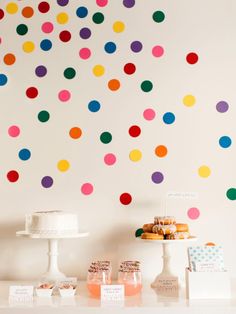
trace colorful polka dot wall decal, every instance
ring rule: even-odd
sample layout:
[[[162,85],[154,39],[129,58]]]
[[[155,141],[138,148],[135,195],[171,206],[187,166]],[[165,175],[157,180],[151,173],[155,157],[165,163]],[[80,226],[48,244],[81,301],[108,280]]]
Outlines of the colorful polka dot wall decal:
[[[168,150],[166,146],[164,145],[159,145],[155,148],[155,152],[156,156],[157,156],[161,158],[166,156],[168,152]]]
[[[134,74],[136,70],[136,66],[132,63],[126,63],[124,66],[124,72],[129,75]]]
[[[98,65],[100,64],[96,65],[95,65],[92,70],[93,74],[97,77],[103,76],[105,72],[105,67],[102,65]]]
[[[141,87],[142,91],[146,92],[150,92],[153,88],[153,83],[151,81],[147,80],[146,80],[141,83]]]
[[[229,200],[236,200],[236,188],[231,188],[227,190],[226,195]]]
[[[115,91],[119,90],[120,86],[120,81],[117,79],[112,79],[108,81],[108,87],[111,91]]]
[[[0,20],[2,20],[3,19],[5,14],[3,10],[1,8],[0,11]]]
[[[96,4],[101,7],[105,7],[108,3],[108,0],[96,0]]]
[[[69,21],[69,17],[67,13],[66,12],[63,12],[59,13],[56,17],[57,23],[60,24],[65,24]]]
[[[78,7],[76,11],[76,15],[80,18],[84,18],[88,15],[88,11],[87,7],[81,6],[82,7]]]
[[[138,52],[142,51],[143,47],[143,44],[139,41],[135,40],[137,41],[133,41],[130,45],[131,50],[135,53],[140,53]]]
[[[103,14],[101,12],[97,12],[93,14],[92,19],[95,24],[99,24],[103,23],[104,19],[105,19]]]
[[[156,114],[155,110],[150,108],[148,108],[144,110],[143,115],[144,119],[148,121],[151,121],[155,118]]]
[[[79,52],[79,55],[81,59],[85,60],[89,59],[91,55],[91,51],[90,49],[85,47],[86,48],[81,48]]]
[[[199,218],[200,214],[200,212],[198,208],[192,207],[193,208],[189,208],[187,212],[187,214],[190,219],[195,220]]]
[[[0,86],[3,86],[7,84],[8,80],[7,76],[5,74],[1,73],[0,74]]]
[[[16,14],[18,11],[18,5],[14,2],[10,2],[6,5],[6,9],[7,13],[12,14]]]
[[[137,162],[141,160],[142,158],[142,153],[139,149],[136,149],[132,150],[129,154],[129,159],[134,162]]]
[[[69,31],[65,30],[63,31],[61,31],[59,35],[60,40],[63,42],[69,42],[71,39],[71,33]]]
[[[219,101],[216,105],[216,110],[221,113],[224,113],[228,111],[229,107],[228,103],[225,101]]]
[[[106,132],[102,132],[100,136],[100,140],[103,144],[107,144],[111,142],[112,140],[112,134],[110,132],[104,131]]]
[[[54,182],[52,177],[50,176],[44,176],[41,181],[41,183],[42,187],[47,188],[48,188],[52,187]]]
[[[16,60],[16,59],[15,55],[11,53],[8,53],[4,56],[3,61],[6,65],[10,65],[9,66],[14,64]]]
[[[220,137],[219,141],[219,145],[223,148],[227,148],[231,146],[232,141],[230,137],[228,136],[224,136]]]
[[[31,18],[34,14],[34,9],[32,7],[28,6],[27,6],[23,8],[21,12],[22,16],[26,18]]]
[[[100,110],[101,106],[99,101],[95,100],[91,100],[88,104],[88,107],[89,111],[94,112],[98,112]]]
[[[31,153],[29,149],[25,148],[23,149],[21,149],[18,154],[19,158],[20,159],[24,161],[28,160],[29,158],[30,160],[31,154]]]
[[[125,24],[121,21],[117,21],[113,23],[113,31],[116,33],[122,33],[125,29]]]
[[[115,154],[111,153],[107,153],[104,157],[104,163],[109,166],[111,166],[115,164],[116,162],[116,158]]]
[[[52,48],[52,44],[51,40],[47,39],[45,39],[41,41],[40,44],[40,48],[44,51],[48,51]]]
[[[44,1],[42,3],[41,1],[38,5],[38,8],[39,12],[45,14],[43,13],[47,13],[50,9],[50,6],[48,2]]]
[[[76,75],[76,70],[74,69],[75,68],[69,67],[65,69],[64,72],[64,77],[68,79],[73,79]]]
[[[50,119],[50,115],[48,111],[44,110],[43,110],[39,112],[38,115],[38,120],[43,123],[48,121]]]
[[[58,160],[57,166],[58,170],[62,172],[67,172],[65,171],[69,170],[70,166],[70,164],[68,160],[60,160],[59,162]]]
[[[129,129],[129,135],[132,137],[138,137],[141,133],[141,129],[140,127],[136,125],[132,125]]]
[[[52,32],[54,30],[54,26],[53,23],[49,22],[44,22],[41,27],[41,29],[44,33],[48,33],[47,34]]]
[[[93,193],[94,188],[92,184],[90,183],[84,183],[81,187],[81,191],[83,195],[89,195]]]
[[[79,34],[82,39],[86,39],[85,40],[90,38],[92,33],[91,34],[91,30],[89,28],[85,27],[81,29],[79,33]]]
[[[8,132],[9,136],[14,138],[19,136],[20,134],[20,130],[19,126],[15,125],[13,125],[8,128]]]
[[[120,198],[120,203],[123,205],[129,205],[132,201],[132,197],[130,193],[124,192],[126,193],[123,193],[121,194],[119,200]]]
[[[197,63],[199,58],[197,54],[195,52],[191,52],[187,54],[186,59],[187,63],[192,64],[190,65],[195,64]]]
[[[164,52],[164,48],[161,46],[157,45],[153,47],[152,50],[152,55],[157,58],[161,57],[162,55],[163,57]]]
[[[35,68],[35,72],[36,76],[40,77],[44,77],[47,73],[47,69],[44,65],[40,65]]]
[[[38,89],[35,87],[31,87],[27,88],[26,92],[26,96],[29,98],[33,99],[37,97],[38,95]]]
[[[65,6],[69,3],[69,0],[57,0],[57,4],[60,6],[64,7]]]
[[[62,90],[58,93],[58,97],[61,102],[66,102],[70,100],[71,96],[71,95],[70,91],[66,90]]]
[[[29,53],[33,52],[35,48],[35,44],[31,41],[27,41],[23,43],[22,48],[24,52]]]
[[[81,137],[82,136],[82,132],[81,128],[77,127],[73,127],[69,130],[69,134],[72,139],[77,139]]]
[[[163,116],[163,122],[166,124],[171,124],[175,122],[175,115],[171,112],[166,112]]]
[[[19,177],[19,173],[15,170],[11,170],[7,173],[7,177],[8,181],[13,183],[18,181]]]
[[[199,167],[198,172],[199,176],[203,178],[206,178],[210,176],[211,174],[211,170],[208,166],[204,165],[203,165]]]
[[[135,4],[135,0],[123,0],[123,5],[127,8],[132,8]]]
[[[106,52],[109,54],[111,54],[115,52],[117,48],[115,43],[113,42],[107,42],[104,46],[105,53]]]
[[[164,179],[164,176],[161,172],[157,171],[153,173],[151,177],[153,183],[158,184],[162,183]]]
[[[160,23],[164,21],[165,19],[165,15],[163,11],[155,11],[152,16],[153,20],[157,23]]]
[[[186,107],[190,107],[194,106],[196,102],[196,98],[192,95],[185,95],[183,99],[183,103]]]
[[[19,24],[16,29],[17,34],[22,36],[26,34],[27,34],[28,30],[28,29],[27,25],[23,24]]]

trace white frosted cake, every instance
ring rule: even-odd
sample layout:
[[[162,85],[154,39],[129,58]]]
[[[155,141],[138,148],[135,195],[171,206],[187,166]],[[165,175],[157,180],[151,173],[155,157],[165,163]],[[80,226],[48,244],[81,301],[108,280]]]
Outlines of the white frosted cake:
[[[52,210],[54,211],[40,211],[26,216],[25,229],[27,233],[43,235],[64,235],[75,234],[79,232],[78,217],[76,214],[64,212],[65,211]]]

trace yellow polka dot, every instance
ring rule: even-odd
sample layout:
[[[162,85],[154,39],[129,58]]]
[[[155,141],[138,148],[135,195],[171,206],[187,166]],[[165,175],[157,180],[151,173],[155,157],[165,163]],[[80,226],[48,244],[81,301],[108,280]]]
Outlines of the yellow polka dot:
[[[64,12],[60,13],[59,13],[56,18],[58,23],[61,24],[66,24],[68,22],[69,18],[68,14]]]
[[[22,47],[24,52],[29,53],[33,51],[34,51],[35,47],[34,43],[30,41],[26,41],[28,42],[24,42]]]
[[[119,33],[123,32],[125,28],[125,24],[121,21],[117,21],[113,24],[113,28],[114,32]]]
[[[100,65],[95,65],[93,68],[93,74],[98,77],[104,75],[105,71],[105,70],[104,66]]]
[[[205,165],[201,166],[198,170],[198,173],[200,177],[205,178],[209,177],[211,173],[211,171],[209,167]]]
[[[18,5],[17,4],[13,2],[9,2],[6,7],[6,11],[10,14],[14,14],[17,13],[18,9]]]
[[[142,156],[142,154],[140,150],[136,149],[135,149],[131,151],[129,155],[130,160],[136,162],[141,160]]]
[[[196,101],[195,97],[192,95],[188,95],[184,96],[183,100],[183,104],[188,107],[190,107],[194,105]]]
[[[70,167],[70,163],[66,160],[60,160],[57,165],[58,170],[62,172],[63,172],[67,171]]]

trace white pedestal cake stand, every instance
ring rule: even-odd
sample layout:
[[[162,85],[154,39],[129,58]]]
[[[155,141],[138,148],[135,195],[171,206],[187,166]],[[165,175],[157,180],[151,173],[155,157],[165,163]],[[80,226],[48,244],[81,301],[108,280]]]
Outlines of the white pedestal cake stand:
[[[58,240],[61,239],[66,239],[77,238],[86,237],[90,234],[88,232],[84,231],[79,232],[75,234],[71,234],[58,236],[52,235],[44,235],[27,233],[26,231],[20,231],[16,232],[16,237],[21,237],[35,239],[44,239],[48,240],[48,265],[47,272],[43,275],[41,279],[44,280],[53,280],[53,281],[65,279],[66,275],[61,272],[60,271],[58,267]]]
[[[157,275],[155,279],[151,285],[152,288],[157,288],[159,285],[160,280],[163,278],[163,279],[167,277],[177,277],[173,272],[171,269],[171,265],[170,260],[171,262],[170,245],[173,244],[178,244],[180,243],[185,244],[189,242],[196,241],[197,239],[198,238],[193,236],[187,239],[183,239],[179,240],[180,239],[172,240],[155,240],[141,239],[141,237],[137,238],[141,241],[145,243],[151,243],[155,245],[158,245],[162,244],[162,248],[163,256],[162,254],[163,262],[162,269],[161,273]]]

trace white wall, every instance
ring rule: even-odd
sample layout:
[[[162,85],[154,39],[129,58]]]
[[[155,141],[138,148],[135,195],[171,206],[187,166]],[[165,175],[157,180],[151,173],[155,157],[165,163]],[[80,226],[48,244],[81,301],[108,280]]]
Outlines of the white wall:
[[[0,141],[1,145],[0,164],[0,237],[0,279],[24,279],[37,278],[45,271],[47,264],[47,241],[16,238],[15,232],[24,229],[24,215],[36,210],[59,209],[78,213],[81,226],[90,231],[90,237],[84,239],[64,240],[60,243],[60,268],[67,274],[85,278],[87,268],[91,260],[104,258],[112,261],[115,276],[120,259],[141,259],[144,278],[153,278],[161,268],[161,249],[159,245],[148,245],[135,241],[134,231],[147,222],[151,222],[154,216],[164,214],[163,202],[165,198],[168,214],[175,216],[178,221],[188,223],[192,234],[199,238],[198,245],[211,241],[224,246],[227,269],[236,277],[234,241],[235,201],[228,198],[225,193],[231,188],[236,188],[235,173],[235,78],[236,54],[235,33],[236,25],[235,14],[236,4],[233,0],[195,1],[190,0],[174,1],[137,0],[133,8],[126,8],[121,0],[110,0],[106,6],[100,7],[93,1],[72,1],[64,7],[57,5],[56,1],[50,2],[50,12],[43,14],[37,10],[38,1],[27,0],[16,2],[18,11],[12,15],[12,3],[2,0],[1,7],[6,13],[0,23],[0,72],[8,77],[7,85],[0,86]],[[176,272],[182,274],[186,263],[186,245],[172,246],[174,257],[172,262]],[[170,191],[198,193],[198,199],[166,199],[165,195]],[[77,141],[69,137],[68,132],[73,125],[82,128],[82,136]],[[156,156],[153,150],[161,144],[168,148],[168,155],[162,159]],[[107,166],[102,159],[106,153],[114,153],[118,161],[112,166]],[[71,32],[72,40],[67,43],[60,42],[58,35],[64,28]],[[63,70],[68,67],[74,67],[77,72],[76,78],[69,80],[63,77]],[[30,85],[38,88],[39,96],[34,99],[26,98],[25,91]],[[58,92],[63,89],[71,90],[71,100],[63,103],[58,98]],[[165,112],[174,112],[176,119],[172,125],[163,124],[162,118]],[[114,92],[107,88],[107,82],[113,78],[120,80],[121,88]],[[97,112],[90,112],[87,105],[93,98],[101,102],[101,109]],[[95,187],[91,195],[83,195],[80,186],[89,181]],[[117,51],[111,55],[104,51],[104,44],[109,41],[116,42]],[[84,47],[91,48],[92,55],[87,61],[79,58],[79,50]],[[142,151],[142,159],[136,163],[128,158],[133,148]],[[152,183],[151,176],[156,170],[164,173],[164,181],[159,184]],[[120,203],[119,196],[125,192],[132,194],[132,203],[126,206]],[[35,75],[35,68],[39,65],[45,65],[49,73],[41,79]],[[183,105],[183,97],[190,94],[196,97],[196,103],[191,108]],[[149,122],[143,118],[143,111],[151,107],[156,113],[156,118]],[[138,125],[142,131],[140,136],[136,138],[129,136],[128,130],[131,125]],[[197,52],[200,61],[191,65],[186,62],[186,55],[190,52]],[[54,24],[54,31],[48,35],[41,31],[41,24],[48,21]],[[86,40],[80,38],[79,32],[82,27],[90,27],[93,36]],[[215,109],[218,101],[227,101],[230,110],[222,114]],[[109,144],[102,144],[99,138],[103,131],[111,132],[113,139]],[[33,6],[35,13],[31,18],[22,17],[21,11],[24,6]],[[145,79],[153,82],[153,91],[146,93],[141,90],[140,85]],[[205,164],[212,170],[208,178],[199,177],[198,168]],[[129,48],[134,39],[143,43],[143,50],[136,54]],[[136,72],[132,75],[125,74],[122,67],[129,62],[136,64]],[[9,137],[8,130],[11,125],[19,125],[21,132],[17,138]],[[51,176],[55,182],[51,188],[43,188],[40,180],[45,176]],[[58,24],[55,17],[61,12],[67,12],[70,21],[65,24]],[[223,148],[218,144],[219,138],[228,135],[232,141],[230,148]],[[165,20],[160,23],[153,22],[152,15],[157,10],[165,12]],[[47,110],[50,114],[49,122],[42,123],[36,117],[41,110]],[[91,20],[94,12],[103,12],[105,19],[102,24],[96,24]],[[19,180],[14,183],[8,181],[6,175],[11,169],[19,172]],[[26,41],[34,41],[35,49],[32,53],[22,51],[22,44]],[[163,46],[165,52],[162,57],[157,58],[152,55],[152,48],[157,45]],[[17,57],[14,65],[5,65],[4,56],[11,51]],[[88,16],[82,19],[77,17],[75,11],[80,6],[88,7]],[[116,20],[125,23],[125,30],[117,34],[111,27]],[[18,156],[18,152],[24,148],[30,149],[31,159],[23,161]],[[64,172],[58,171],[57,162],[66,159],[70,164],[69,170]],[[52,41],[52,49],[47,51],[40,50],[40,42],[46,38]],[[91,70],[98,64],[104,65],[105,74],[97,78]],[[19,36],[15,28],[20,24],[26,24],[29,28],[27,35]],[[199,219],[190,219],[187,211],[194,206],[200,211]]]

